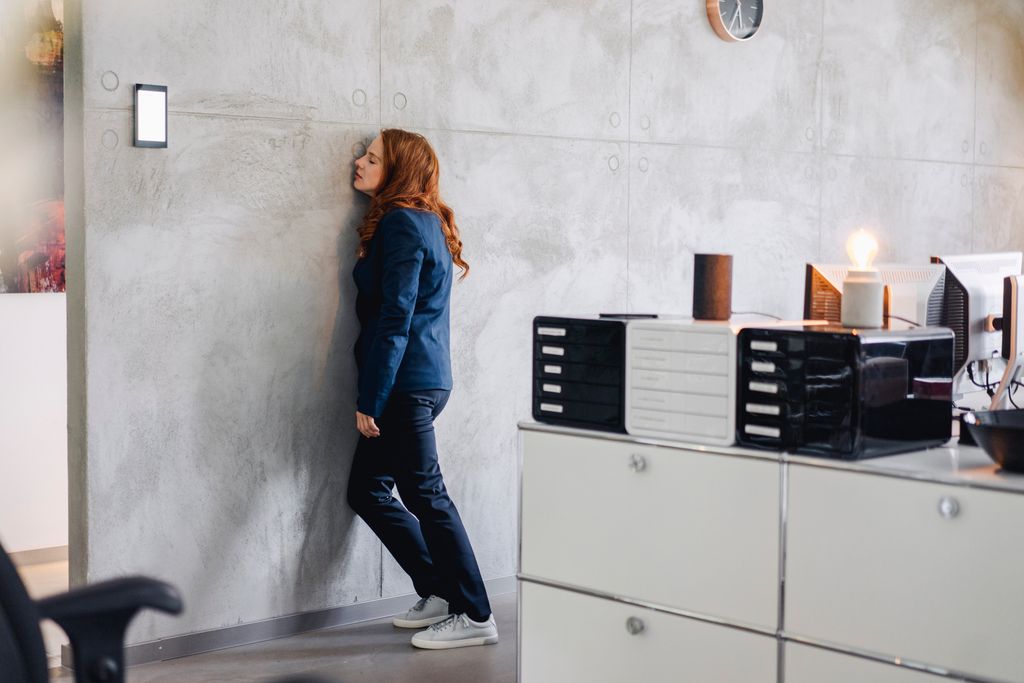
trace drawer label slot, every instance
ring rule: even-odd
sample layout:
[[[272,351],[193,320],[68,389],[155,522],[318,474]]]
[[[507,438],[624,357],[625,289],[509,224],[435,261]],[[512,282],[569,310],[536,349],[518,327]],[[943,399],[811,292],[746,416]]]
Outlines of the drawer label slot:
[[[748,386],[751,391],[772,394],[779,394],[779,385],[776,383],[751,381]]]
[[[752,403],[747,403],[745,407],[748,413],[773,416],[781,416],[781,407],[776,405]]]
[[[768,437],[777,439],[781,437],[781,430],[778,428],[759,425],[748,424],[744,426],[744,432],[748,434]]]

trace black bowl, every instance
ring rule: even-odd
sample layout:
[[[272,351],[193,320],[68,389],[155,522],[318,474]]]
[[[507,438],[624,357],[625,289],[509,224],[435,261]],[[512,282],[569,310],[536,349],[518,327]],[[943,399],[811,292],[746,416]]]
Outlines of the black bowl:
[[[980,411],[964,415],[964,421],[974,439],[994,461],[1009,471],[1024,472],[1024,410],[1002,410],[998,411]]]

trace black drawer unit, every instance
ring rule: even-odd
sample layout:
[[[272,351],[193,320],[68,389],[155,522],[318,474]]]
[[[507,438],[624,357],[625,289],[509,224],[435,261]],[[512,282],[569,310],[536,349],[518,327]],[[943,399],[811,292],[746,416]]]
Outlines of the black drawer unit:
[[[626,318],[571,318],[539,316],[533,320],[533,370],[532,409],[534,420],[580,428],[619,432],[625,432],[624,410]]]
[[[917,328],[902,330],[862,330],[834,327],[746,328],[738,334],[737,441],[742,445],[794,451],[798,453],[851,460],[922,449],[944,443],[950,438],[953,342],[952,332],[944,328]]]
[[[548,380],[535,381],[534,392],[545,399],[554,399],[564,401],[581,401],[589,403],[597,403],[609,405],[618,405],[621,401],[621,389],[617,386],[605,386],[593,384]]]

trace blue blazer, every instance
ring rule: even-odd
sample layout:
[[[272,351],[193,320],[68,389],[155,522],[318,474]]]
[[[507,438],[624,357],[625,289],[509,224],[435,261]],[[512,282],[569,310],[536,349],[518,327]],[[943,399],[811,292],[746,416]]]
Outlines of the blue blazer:
[[[450,295],[453,265],[438,216],[430,212],[407,209],[392,209],[383,216],[368,246],[367,255],[357,261],[352,274],[358,289],[357,314],[362,327],[355,350],[359,372],[357,409],[368,416],[380,417],[392,391],[452,388],[450,353]]]

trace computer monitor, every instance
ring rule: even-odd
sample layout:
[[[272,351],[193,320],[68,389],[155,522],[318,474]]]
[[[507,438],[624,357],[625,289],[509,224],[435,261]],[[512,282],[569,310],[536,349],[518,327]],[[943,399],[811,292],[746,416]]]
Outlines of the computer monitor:
[[[888,315],[917,325],[928,326],[941,324],[944,296],[945,268],[939,265],[878,265],[876,269],[885,287],[885,307]],[[823,319],[837,324],[841,322],[842,284],[852,266],[831,264],[806,264],[804,319]]]
[[[934,256],[931,263],[944,265],[947,270],[943,312],[941,324],[954,330],[954,372],[962,372],[971,362],[989,361],[1000,356],[1002,349],[1002,336],[995,323],[1003,314],[1003,291],[1005,278],[1022,274],[1022,260],[1024,256],[1021,252]]]

